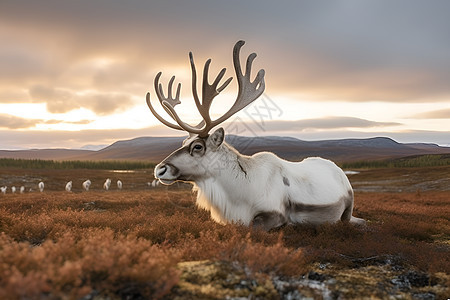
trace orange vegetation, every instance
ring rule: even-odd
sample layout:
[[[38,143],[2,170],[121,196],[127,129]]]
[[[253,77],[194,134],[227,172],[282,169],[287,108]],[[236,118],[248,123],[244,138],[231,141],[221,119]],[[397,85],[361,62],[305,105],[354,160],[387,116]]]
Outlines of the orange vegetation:
[[[391,257],[400,263],[432,274],[436,272],[450,273],[449,241],[450,237],[450,192],[404,193],[356,193],[355,215],[369,221],[367,227],[355,227],[348,224],[323,225],[318,227],[290,226],[268,232],[253,230],[237,224],[222,226],[212,221],[207,213],[196,208],[191,191],[159,189],[148,191],[123,191],[78,193],[50,192],[0,196],[0,299],[33,298],[78,298],[95,293],[106,296],[159,298],[168,293],[179,279],[178,261],[211,260],[231,262],[253,274],[267,274],[285,276],[299,276],[305,274],[312,263],[327,262],[351,266],[371,257]]]

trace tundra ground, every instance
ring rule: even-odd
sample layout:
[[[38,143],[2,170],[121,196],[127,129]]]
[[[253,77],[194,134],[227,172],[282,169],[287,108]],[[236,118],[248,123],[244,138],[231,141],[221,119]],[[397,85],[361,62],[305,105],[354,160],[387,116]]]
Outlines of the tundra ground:
[[[292,225],[268,232],[253,230],[237,224],[222,226],[212,221],[207,213],[196,208],[194,203],[195,195],[184,185],[150,189],[146,183],[152,181],[151,171],[120,173],[97,170],[0,170],[0,185],[27,184],[34,191],[0,196],[0,299],[220,299],[228,297],[245,297],[267,299],[310,297],[316,299],[352,299],[367,298],[382,299],[393,297],[408,299],[447,299],[450,293],[450,191],[432,186],[436,180],[448,178],[449,167],[404,170],[404,175],[422,172],[423,176],[409,176],[407,184],[397,183],[396,192],[386,191],[390,184],[369,184],[375,191],[367,192],[359,187],[381,180],[395,179],[399,172],[388,169],[372,170],[349,176],[356,189],[354,215],[369,220],[366,227],[356,227],[346,224],[323,225],[316,227]],[[120,191],[115,188],[106,192],[100,188],[107,177],[124,181],[124,189]],[[62,191],[67,180],[80,181],[80,187],[69,193]],[[81,192],[81,181],[90,178],[94,188],[88,192]],[[47,183],[44,193],[36,192],[32,185],[41,180]],[[420,188],[410,191],[404,188],[421,182]]]

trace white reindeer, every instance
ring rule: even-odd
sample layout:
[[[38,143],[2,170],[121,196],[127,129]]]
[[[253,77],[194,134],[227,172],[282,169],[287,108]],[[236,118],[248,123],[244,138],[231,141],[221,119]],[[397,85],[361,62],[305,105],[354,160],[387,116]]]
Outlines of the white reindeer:
[[[89,189],[91,185],[91,181],[89,179],[87,180],[82,183],[82,187],[83,187],[85,191],[89,191]]]
[[[222,85],[218,86],[225,73],[224,67],[211,85],[208,81],[209,59],[205,64],[202,87],[202,101],[198,98],[195,66],[192,54],[189,52],[192,75],[192,85],[194,101],[203,120],[195,126],[189,125],[181,120],[174,108],[179,102],[181,84],[178,84],[175,99],[172,95],[172,87],[175,77],[169,81],[168,96],[164,97],[162,85],[158,82],[162,72],[156,75],[154,83],[157,96],[164,109],[178,124],[171,123],[160,116],[153,107],[148,92],[146,97],[147,103],[154,116],[168,127],[188,132],[189,136],[183,143],[182,147],[171,154],[155,167],[154,174],[163,184],[171,184],[177,181],[192,182],[197,193],[196,203],[200,207],[210,211],[212,219],[222,224],[234,222],[260,227],[266,230],[290,223],[304,223],[319,224],[327,222],[348,221],[354,223],[364,223],[364,220],[352,217],[353,205],[353,191],[348,179],[341,169],[332,162],[321,158],[309,158],[299,162],[291,162],[281,159],[272,153],[263,152],[250,156],[243,155],[224,141],[224,130],[220,128],[209,134],[211,130],[257,99],[265,90],[264,70],[259,70],[253,83],[250,77],[251,65],[257,54],[252,54],[248,57],[244,74],[241,69],[239,54],[244,42],[239,40],[233,48],[233,61],[239,89],[235,102],[227,112],[216,120],[212,120],[209,111],[212,101],[230,82],[232,78],[227,79]]]
[[[158,186],[159,185],[159,181],[155,179],[156,180],[153,180],[151,184],[152,188],[154,188]]]
[[[16,192],[16,187],[14,186],[11,187],[11,192],[14,193]]]
[[[108,180],[107,178],[103,185],[103,188],[107,191],[109,190],[111,183],[111,179],[108,178]]]
[[[38,187],[41,193],[45,190],[44,189],[45,185],[44,182],[40,181],[42,182],[39,182]]]
[[[25,191],[25,186],[21,186],[20,189],[20,194],[23,194]]]
[[[67,182],[65,186],[65,190],[68,192],[71,192],[72,186],[72,181],[68,181],[70,182]]]
[[[5,195],[7,190],[7,186],[2,186],[4,187],[0,187],[0,189],[1,193]]]
[[[122,189],[123,185],[122,181],[121,180],[117,180],[117,187],[120,191]]]

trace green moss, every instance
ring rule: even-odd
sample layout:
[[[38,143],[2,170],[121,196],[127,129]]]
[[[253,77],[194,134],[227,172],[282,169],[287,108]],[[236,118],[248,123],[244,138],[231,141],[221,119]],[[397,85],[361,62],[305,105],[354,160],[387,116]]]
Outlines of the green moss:
[[[171,299],[219,299],[244,297],[247,298],[258,297],[264,299],[278,299],[278,294],[273,285],[269,277],[261,276],[257,278],[253,278],[246,275],[242,268],[235,266],[228,262],[220,261],[198,261],[182,262],[178,264],[178,268],[181,272],[180,280],[177,286],[172,290]]]

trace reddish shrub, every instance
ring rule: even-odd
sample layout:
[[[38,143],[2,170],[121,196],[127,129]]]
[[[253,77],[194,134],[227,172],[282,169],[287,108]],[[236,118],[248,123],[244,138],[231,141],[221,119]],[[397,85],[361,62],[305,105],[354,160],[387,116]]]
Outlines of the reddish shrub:
[[[80,298],[95,291],[107,297],[113,295],[121,297],[161,297],[177,282],[178,274],[176,267],[177,261],[202,260],[228,261],[252,274],[304,275],[312,262],[329,262],[349,266],[353,266],[366,258],[377,257],[394,257],[402,263],[431,272],[450,272],[450,260],[448,246],[450,231],[450,208],[448,204],[449,192],[410,194],[356,193],[355,214],[368,220],[368,227],[358,227],[343,223],[318,226],[292,225],[268,232],[253,230],[241,225],[219,225],[211,220],[208,213],[196,208],[190,191],[160,191],[144,192],[94,192],[75,194],[53,192],[18,195],[6,195],[0,202],[0,283],[0,298]]]
[[[47,241],[37,247],[32,247],[27,243],[13,241],[3,233],[0,239],[0,285],[4,288],[0,289],[0,298],[16,296],[20,298],[35,298],[51,293],[53,297],[61,297],[69,295],[75,298],[79,298],[94,290],[98,291],[103,294],[125,294],[130,293],[144,297],[160,297],[167,293],[173,285],[177,283],[178,273],[175,267],[179,259],[175,251],[157,246],[146,240],[130,236],[117,235],[109,229],[90,229],[83,233],[79,241],[70,233],[65,234],[55,241]]]

